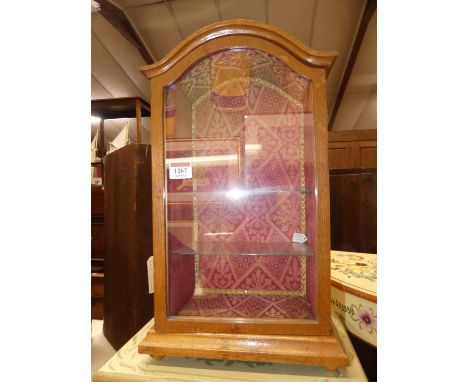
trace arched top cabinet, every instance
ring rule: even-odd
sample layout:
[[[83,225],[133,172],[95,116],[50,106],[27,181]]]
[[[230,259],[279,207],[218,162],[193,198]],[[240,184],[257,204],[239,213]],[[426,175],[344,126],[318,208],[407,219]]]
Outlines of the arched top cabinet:
[[[312,50],[293,37],[273,27],[247,20],[233,20],[208,26],[188,37],[157,63],[140,68],[151,81],[154,287],[155,295],[155,326],[140,345],[139,350],[158,358],[167,355],[298,363],[321,364],[329,368],[346,366],[347,358],[333,332],[330,316],[330,251],[327,146],[326,79],[337,53]]]

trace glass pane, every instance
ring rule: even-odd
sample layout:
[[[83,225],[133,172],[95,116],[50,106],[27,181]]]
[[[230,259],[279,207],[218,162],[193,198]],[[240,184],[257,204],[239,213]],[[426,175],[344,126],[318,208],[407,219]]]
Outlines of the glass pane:
[[[218,52],[199,61],[179,79],[165,89],[166,167],[168,234],[169,315],[259,318],[265,317],[281,319],[287,318],[314,319],[316,310],[316,217],[313,115],[311,83],[278,59],[260,50],[237,49]],[[292,243],[293,233],[305,234],[306,243]]]

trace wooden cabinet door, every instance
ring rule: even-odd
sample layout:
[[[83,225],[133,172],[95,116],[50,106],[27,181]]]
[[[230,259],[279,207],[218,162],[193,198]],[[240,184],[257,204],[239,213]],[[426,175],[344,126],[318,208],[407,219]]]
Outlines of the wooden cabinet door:
[[[363,130],[361,131],[349,131],[329,132],[328,143],[329,169],[355,168],[377,168],[377,130]]]

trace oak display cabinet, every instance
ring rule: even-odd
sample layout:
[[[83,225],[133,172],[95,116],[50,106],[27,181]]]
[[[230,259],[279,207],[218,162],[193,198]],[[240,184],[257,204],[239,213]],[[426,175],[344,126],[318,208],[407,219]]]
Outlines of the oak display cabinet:
[[[142,72],[151,80],[154,291],[155,325],[139,346],[139,351],[155,357],[180,356],[322,365],[330,369],[347,366],[348,360],[332,325],[330,313],[330,244],[327,142],[326,79],[337,53],[312,50],[293,37],[273,27],[247,20],[233,20],[211,25],[191,35],[155,64],[143,67]]]

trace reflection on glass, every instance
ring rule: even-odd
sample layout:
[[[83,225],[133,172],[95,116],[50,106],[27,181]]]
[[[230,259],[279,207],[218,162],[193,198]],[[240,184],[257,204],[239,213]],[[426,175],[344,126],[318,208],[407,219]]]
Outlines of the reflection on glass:
[[[250,49],[220,51],[200,61],[174,83],[165,89],[166,166],[180,166],[180,172],[190,174],[186,178],[172,179],[167,175],[167,233],[169,252],[168,259],[170,315],[244,318],[315,319],[316,306],[315,189],[313,111],[308,108],[311,103],[310,81],[299,75],[281,61],[262,51]],[[293,233],[303,233],[308,237],[305,244],[292,243]],[[182,170],[189,164],[191,171]]]

